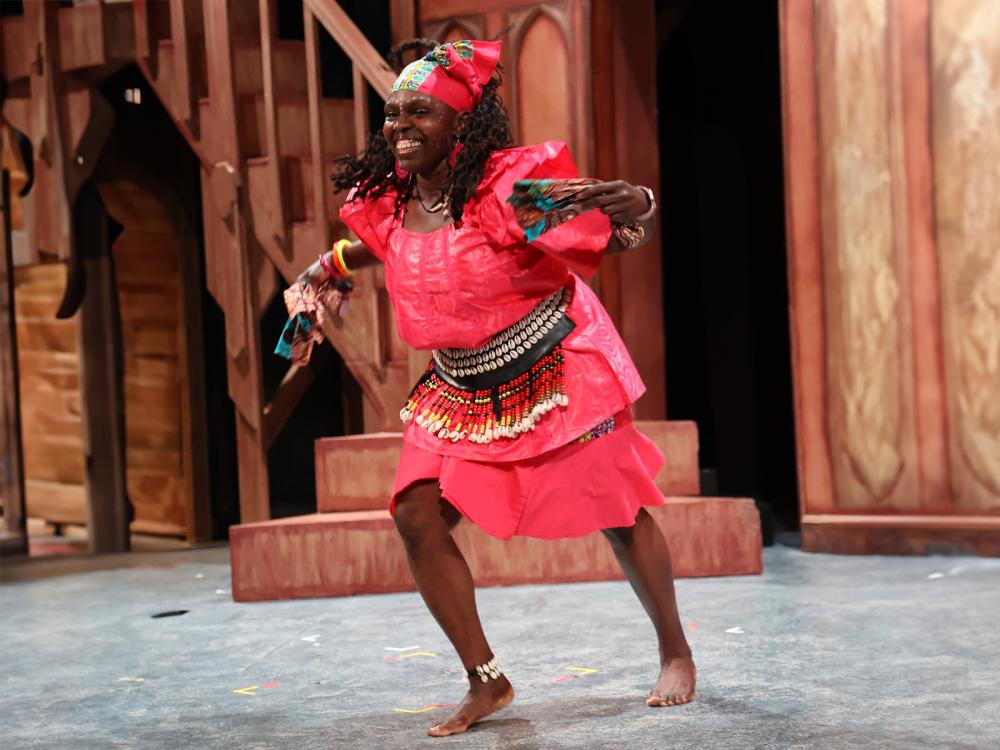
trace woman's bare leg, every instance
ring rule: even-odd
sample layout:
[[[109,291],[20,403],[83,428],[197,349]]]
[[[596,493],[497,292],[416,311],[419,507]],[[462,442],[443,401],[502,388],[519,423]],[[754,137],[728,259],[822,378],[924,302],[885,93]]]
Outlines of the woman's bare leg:
[[[691,702],[695,693],[696,671],[680,620],[677,608],[669,549],[657,524],[645,509],[640,509],[634,526],[610,529],[604,531],[620,564],[653,624],[658,637],[660,657],[660,676],[646,703],[651,706],[670,706]]]
[[[465,668],[470,669],[489,661],[493,655],[482,628],[476,606],[473,580],[467,564],[449,532],[462,516],[443,499],[436,481],[413,484],[397,498],[394,520],[405,545],[413,575],[425,603],[456,650]],[[471,679],[469,692],[450,716],[429,730],[431,736],[443,736],[464,732],[475,722],[509,704],[515,694],[506,676],[485,683]]]

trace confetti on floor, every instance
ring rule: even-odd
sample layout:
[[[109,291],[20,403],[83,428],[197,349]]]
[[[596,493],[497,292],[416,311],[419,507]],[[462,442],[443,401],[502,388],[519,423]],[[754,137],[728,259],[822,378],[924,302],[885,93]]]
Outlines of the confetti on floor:
[[[417,714],[437,709],[454,707],[455,704],[451,703],[444,704],[431,704],[418,709],[393,708],[394,712]]]
[[[384,657],[384,662],[395,662],[414,657],[437,657],[436,653],[428,651],[418,651],[414,652],[404,653],[397,656]]]
[[[384,649],[388,651],[401,652],[416,650],[421,646],[417,645],[416,646],[398,647],[384,647]]]
[[[726,633],[735,634],[744,634],[744,632],[740,626],[736,626],[725,630]]]

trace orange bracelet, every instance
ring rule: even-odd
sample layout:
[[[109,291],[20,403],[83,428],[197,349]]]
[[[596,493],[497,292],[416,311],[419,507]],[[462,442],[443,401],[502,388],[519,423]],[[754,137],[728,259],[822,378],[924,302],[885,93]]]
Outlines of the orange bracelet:
[[[344,257],[344,251],[352,242],[347,239],[340,239],[335,242],[331,249],[331,259],[338,271],[340,271],[344,278],[348,278],[354,274],[347,266]]]

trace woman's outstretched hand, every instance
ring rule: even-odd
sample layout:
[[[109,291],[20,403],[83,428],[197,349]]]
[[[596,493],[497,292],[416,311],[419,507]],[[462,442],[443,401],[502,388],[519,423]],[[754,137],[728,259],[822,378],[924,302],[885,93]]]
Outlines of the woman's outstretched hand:
[[[593,185],[581,191],[578,195],[578,203],[581,213],[593,209],[599,209],[615,223],[629,223],[636,222],[640,216],[648,212],[650,205],[647,195],[644,191],[622,180],[614,180]]]
[[[329,275],[323,267],[317,258],[298,278],[297,283],[301,284],[304,282],[316,289],[329,279]]]

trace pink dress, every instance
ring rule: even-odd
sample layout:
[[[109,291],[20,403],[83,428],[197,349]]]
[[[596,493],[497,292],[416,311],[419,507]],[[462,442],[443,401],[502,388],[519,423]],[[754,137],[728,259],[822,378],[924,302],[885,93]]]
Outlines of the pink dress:
[[[466,203],[461,222],[425,234],[407,230],[393,213],[393,193],[372,201],[348,201],[339,213],[342,219],[384,264],[386,283],[401,338],[416,349],[475,348],[528,314],[541,301],[566,285],[574,291],[567,313],[577,326],[563,341],[567,403],[546,414],[532,431],[486,444],[441,439],[411,421],[404,430],[404,446],[389,510],[394,511],[396,496],[416,481],[438,479],[443,496],[471,521],[501,540],[516,535],[549,538],[581,536],[602,528],[631,526],[641,505],[662,505],[663,497],[653,481],[664,460],[658,449],[633,426],[628,407],[645,391],[642,381],[610,318],[591,289],[581,279],[594,275],[610,236],[610,222],[604,214],[592,210],[546,232],[528,244],[506,200],[516,179],[578,176],[566,145],[549,141],[540,145],[502,150],[492,155],[475,196]]]

